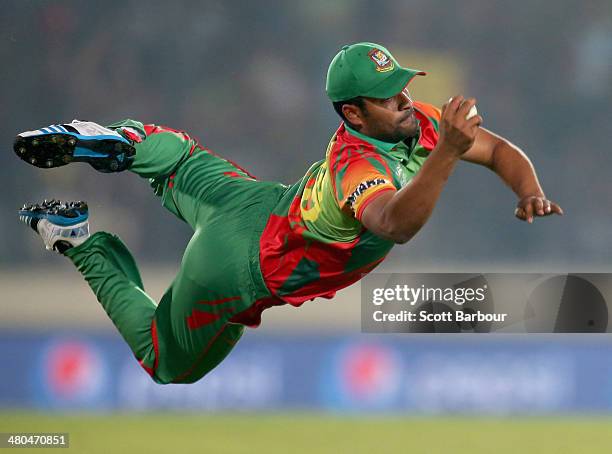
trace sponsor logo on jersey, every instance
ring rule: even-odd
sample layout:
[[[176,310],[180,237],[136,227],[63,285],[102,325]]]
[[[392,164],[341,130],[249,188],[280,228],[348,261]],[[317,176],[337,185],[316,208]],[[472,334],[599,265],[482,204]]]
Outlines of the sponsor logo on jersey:
[[[373,49],[367,54],[370,58],[376,65],[376,70],[380,72],[385,72],[390,71],[394,69],[394,64],[392,60],[382,51],[378,49]]]
[[[347,203],[354,212],[354,206],[358,197],[360,196],[368,189],[375,186],[389,183],[390,182],[383,178],[375,178],[377,179],[368,180],[361,183],[359,185],[347,198]]]

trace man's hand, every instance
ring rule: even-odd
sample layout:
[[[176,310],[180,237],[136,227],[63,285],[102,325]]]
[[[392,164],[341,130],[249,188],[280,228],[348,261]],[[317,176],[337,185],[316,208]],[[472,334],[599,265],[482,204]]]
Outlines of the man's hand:
[[[440,149],[448,150],[456,156],[460,156],[473,146],[479,127],[483,120],[481,116],[477,115],[468,120],[466,117],[471,108],[476,104],[476,100],[473,98],[464,99],[461,95],[452,97],[447,103],[443,105],[441,114],[439,140]]]
[[[523,198],[519,201],[515,210],[515,215],[518,219],[532,223],[535,215],[541,217],[555,214],[562,215],[564,214],[562,208],[557,204],[547,199],[543,196],[528,196]]]

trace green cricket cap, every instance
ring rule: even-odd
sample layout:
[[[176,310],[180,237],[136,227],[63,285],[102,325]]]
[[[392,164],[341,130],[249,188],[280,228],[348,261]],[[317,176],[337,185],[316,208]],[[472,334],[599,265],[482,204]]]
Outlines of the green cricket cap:
[[[333,59],[328,69],[326,84],[326,92],[332,102],[343,101],[359,96],[384,99],[394,96],[403,90],[410,80],[417,75],[426,75],[421,71],[402,67],[385,47],[374,43],[363,42],[344,46]]]

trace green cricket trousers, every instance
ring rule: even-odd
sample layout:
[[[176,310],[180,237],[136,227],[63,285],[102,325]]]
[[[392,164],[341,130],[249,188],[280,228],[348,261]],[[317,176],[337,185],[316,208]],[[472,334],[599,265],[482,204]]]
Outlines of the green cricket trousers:
[[[109,126],[115,129],[119,128],[135,141],[136,154],[130,170],[140,176],[149,179],[156,194],[162,197],[162,205],[190,225],[195,231],[184,253],[179,272],[158,304],[146,294],[136,263],[127,248],[117,236],[104,232],[97,232],[81,245],[68,250],[66,254],[81,272],[106,312],[130,347],[140,364],[157,383],[191,383],[197,381],[220,363],[228,354],[242,335],[247,323],[240,319],[256,303],[270,301],[271,297],[264,283],[259,266],[259,239],[270,213],[285,189],[280,183],[258,181],[241,168],[206,149],[185,133],[169,128],[127,120]]]

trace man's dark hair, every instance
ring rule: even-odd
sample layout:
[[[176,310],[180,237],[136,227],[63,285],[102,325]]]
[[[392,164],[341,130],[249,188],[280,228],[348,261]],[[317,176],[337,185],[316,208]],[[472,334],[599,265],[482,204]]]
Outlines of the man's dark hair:
[[[360,96],[357,97],[342,101],[333,102],[333,106],[338,115],[342,118],[342,120],[346,123],[352,128],[358,130],[359,128],[354,125],[347,120],[344,114],[342,109],[344,105],[354,105],[358,107],[365,112],[365,105],[364,98]]]

